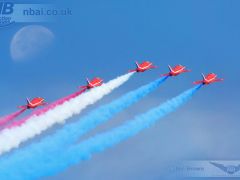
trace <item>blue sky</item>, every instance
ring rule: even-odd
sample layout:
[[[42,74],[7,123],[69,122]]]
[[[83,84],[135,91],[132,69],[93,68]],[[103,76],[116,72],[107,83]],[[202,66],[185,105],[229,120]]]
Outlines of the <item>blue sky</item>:
[[[70,169],[55,177],[45,178],[49,180],[64,179],[119,179],[158,179],[164,174],[163,165],[179,159],[239,159],[240,146],[238,142],[239,130],[238,112],[240,103],[238,93],[240,89],[238,73],[240,54],[240,31],[239,10],[240,2],[236,0],[184,0],[180,1],[174,0],[165,1],[153,0],[128,0],[114,1],[107,0],[75,1],[71,0],[67,2],[61,2],[61,6],[71,8],[74,15],[59,19],[53,24],[42,24],[53,32],[55,36],[52,46],[46,50],[44,54],[23,62],[16,62],[11,59],[9,47],[13,35],[22,27],[29,24],[17,24],[0,29],[0,47],[1,51],[0,62],[0,71],[1,115],[15,111],[17,106],[25,103],[25,97],[43,96],[49,102],[76,91],[78,86],[85,83],[85,77],[100,76],[107,81],[132,69],[135,60],[149,60],[155,63],[159,68],[142,74],[138,74],[126,84],[107,97],[84,112],[84,113],[100,105],[108,102],[124,93],[159,77],[159,75],[168,71],[167,65],[183,64],[190,68],[192,72],[167,81],[158,91],[152,94],[138,104],[117,116],[112,122],[97,129],[86,137],[111,128],[157,105],[167,99],[191,87],[194,80],[201,79],[200,73],[214,72],[225,79],[224,82],[205,87],[198,92],[191,102],[163,120],[156,126],[129,140],[105,152],[96,155],[89,161]],[[73,121],[80,117],[74,117]]]

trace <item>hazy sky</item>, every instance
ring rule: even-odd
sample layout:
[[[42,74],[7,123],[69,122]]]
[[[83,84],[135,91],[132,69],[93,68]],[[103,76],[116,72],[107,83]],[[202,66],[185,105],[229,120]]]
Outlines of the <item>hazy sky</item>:
[[[73,13],[71,17],[63,18],[52,24],[41,24],[49,29],[54,35],[53,43],[42,55],[19,62],[12,60],[10,53],[10,43],[15,33],[21,28],[29,24],[17,24],[0,29],[0,70],[1,116],[15,111],[17,106],[25,103],[25,97],[43,96],[49,102],[76,91],[79,85],[85,84],[85,77],[101,76],[106,81],[124,73],[133,68],[135,60],[150,60],[160,68],[142,74],[138,74],[126,84],[107,97],[84,112],[84,114],[95,107],[108,102],[131,90],[151,81],[159,77],[159,75],[168,71],[167,65],[184,64],[193,72],[168,80],[155,92],[142,101],[113,119],[112,122],[98,128],[89,134],[85,138],[116,126],[151,108],[191,87],[193,81],[201,79],[200,73],[214,72],[226,80],[222,83],[218,83],[201,89],[189,103],[176,112],[161,120],[158,124],[135,137],[102,153],[94,155],[91,160],[80,164],[54,177],[45,178],[49,180],[82,179],[80,180],[102,179],[106,180],[135,179],[145,180],[162,178],[165,173],[164,166],[177,159],[226,160],[232,160],[239,159],[240,144],[238,138],[240,134],[238,113],[240,105],[239,90],[240,90],[238,70],[240,63],[240,10],[240,1],[236,0],[143,0],[125,0],[117,1],[111,0],[96,1],[71,0],[61,5],[72,9]],[[71,121],[77,120],[81,116],[76,116]],[[54,132],[53,128],[48,133]]]

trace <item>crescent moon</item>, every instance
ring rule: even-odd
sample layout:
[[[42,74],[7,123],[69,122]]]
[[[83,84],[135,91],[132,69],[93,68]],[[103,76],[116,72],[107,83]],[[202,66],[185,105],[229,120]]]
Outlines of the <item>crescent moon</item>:
[[[52,42],[54,38],[54,34],[47,28],[43,26],[37,25],[30,25],[22,28],[18,31],[15,34],[12,39],[10,47],[10,53],[13,60],[17,61],[21,61],[30,59],[35,57],[40,53],[46,49]]]

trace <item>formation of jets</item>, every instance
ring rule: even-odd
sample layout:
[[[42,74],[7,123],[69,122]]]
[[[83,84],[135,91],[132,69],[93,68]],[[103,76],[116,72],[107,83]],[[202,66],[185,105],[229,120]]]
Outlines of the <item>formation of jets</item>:
[[[47,104],[45,101],[45,99],[40,97],[37,97],[30,100],[27,98],[27,104],[19,107],[19,108],[28,109],[33,109]],[[202,74],[203,80],[193,82],[193,84],[199,84],[208,85],[216,82],[223,81],[223,79],[221,78],[217,78],[217,75],[213,73],[210,73],[205,76],[206,75]],[[132,70],[128,71],[131,72],[138,72],[136,73],[144,72],[151,69],[158,68],[152,64],[154,63],[147,61],[145,61],[141,63],[135,62],[136,64],[136,68]],[[186,67],[181,65],[176,65],[175,67],[171,67],[169,64],[169,73],[163,74],[160,76],[177,76],[181,74],[186,72],[190,72],[191,70],[186,69]],[[87,85],[79,87],[83,90],[91,89],[102,85],[104,80],[98,77],[96,77],[91,80],[90,81],[87,77]]]

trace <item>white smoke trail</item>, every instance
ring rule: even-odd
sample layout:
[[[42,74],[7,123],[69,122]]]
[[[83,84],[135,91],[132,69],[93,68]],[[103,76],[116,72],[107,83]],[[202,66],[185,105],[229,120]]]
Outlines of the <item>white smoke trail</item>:
[[[102,86],[95,88],[75,98],[68,101],[61,105],[47,112],[41,116],[36,116],[21,126],[10,129],[4,129],[0,134],[0,155],[13,149],[18,147],[22,143],[40,134],[57,123],[65,123],[65,120],[71,117],[76,114],[79,114],[84,109],[88,106],[95,103],[103,97],[108,94],[113,90],[121,85],[127,81],[134,73],[128,73],[110,81]]]

